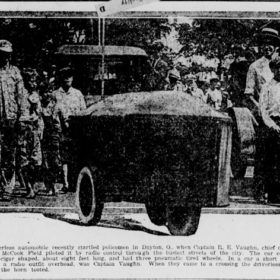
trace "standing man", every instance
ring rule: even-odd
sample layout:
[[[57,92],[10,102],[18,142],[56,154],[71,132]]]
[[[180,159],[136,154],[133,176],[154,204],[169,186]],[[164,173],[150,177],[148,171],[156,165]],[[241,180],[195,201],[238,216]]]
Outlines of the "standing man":
[[[247,105],[258,122],[259,126],[256,130],[256,151],[255,162],[254,177],[255,193],[254,195],[256,200],[265,201],[267,200],[267,195],[265,191],[265,181],[266,175],[264,163],[268,147],[264,144],[266,140],[266,130],[261,116],[259,102],[262,98],[262,90],[263,86],[271,81],[273,77],[273,74],[269,66],[269,64],[275,55],[276,48],[280,45],[280,38],[277,30],[270,28],[263,28],[258,37],[260,45],[260,51],[262,52],[263,56],[250,65],[247,75],[245,93],[247,97]]]
[[[247,75],[246,82],[245,94],[247,97],[247,103],[249,108],[257,119],[260,117],[259,104],[260,93],[263,85],[268,82],[273,78],[273,74],[269,66],[269,63],[275,54],[276,47],[280,45],[280,40],[279,35],[277,30],[270,28],[264,28],[258,36],[258,40],[260,45],[260,52],[262,53],[262,57],[257,60],[250,65]]]
[[[274,74],[274,78],[270,82],[263,86],[262,91],[260,102],[260,107],[261,115],[263,123],[263,130],[265,131],[263,139],[263,144],[266,148],[263,158],[264,180],[264,189],[268,196],[268,202],[272,202],[272,203],[280,201],[280,57],[276,57],[278,58],[273,60],[269,64],[271,69]]]
[[[20,116],[23,110],[25,100],[23,80],[18,68],[10,64],[10,62],[12,51],[12,44],[6,40],[0,40],[0,134],[0,143],[1,153],[0,157],[1,171],[0,177],[1,181],[0,190],[0,198],[4,200],[4,194],[7,189],[13,189],[15,185],[15,160],[17,139],[16,128],[16,123]]]
[[[36,70],[31,68],[23,69],[22,75],[24,80],[25,92],[28,102],[25,109],[25,113],[20,117],[18,125],[18,131],[17,164],[17,172],[18,178],[21,184],[27,191],[26,197],[31,199],[35,198],[35,192],[34,188],[40,167],[42,163],[41,140],[43,133],[43,129],[44,127],[42,117],[42,111],[38,89],[38,74]]]
[[[229,72],[230,76],[229,81],[229,85],[228,89],[230,94],[230,99],[233,104],[234,107],[244,107],[244,93],[246,85],[246,80],[249,67],[252,63],[252,61],[250,62],[248,58],[249,54],[250,54],[247,50],[247,53],[242,46],[237,46],[234,51],[235,57],[229,68]],[[249,91],[250,93],[250,88]]]
[[[62,193],[66,193],[69,187],[68,184],[68,167],[69,157],[71,152],[69,148],[70,144],[69,132],[68,130],[69,126],[68,121],[70,116],[76,115],[78,113],[82,110],[86,109],[86,105],[84,97],[82,93],[78,90],[72,87],[73,79],[73,72],[71,68],[67,67],[60,70],[59,72],[61,87],[52,93],[57,98],[58,107],[60,108],[61,114],[62,139],[61,142],[61,159],[63,171],[63,187],[61,190]]]

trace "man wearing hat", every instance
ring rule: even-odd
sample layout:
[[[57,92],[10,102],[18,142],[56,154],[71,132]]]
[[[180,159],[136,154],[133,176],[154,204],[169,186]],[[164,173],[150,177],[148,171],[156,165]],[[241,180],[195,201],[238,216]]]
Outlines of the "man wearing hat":
[[[263,130],[264,130],[263,137],[263,144],[266,148],[264,153],[263,158],[262,166],[264,174],[263,179],[264,190],[268,196],[267,198],[269,202],[280,202],[280,57],[277,57],[270,62],[269,65],[275,77],[268,83],[263,86],[261,94],[260,103],[260,109],[262,120],[264,125]]]
[[[13,189],[15,184],[15,169],[16,139],[16,122],[20,116],[24,108],[23,104],[28,101],[25,100],[23,80],[18,68],[10,64],[10,60],[12,52],[12,44],[6,40],[0,40],[0,128],[1,136],[0,134],[1,157],[0,161],[1,167],[1,174],[0,197],[4,200],[4,194],[7,188]]]
[[[254,114],[254,115],[259,116],[259,100],[261,89],[264,84],[268,82],[272,79],[273,75],[269,66],[269,63],[275,54],[276,47],[280,45],[280,38],[277,30],[270,28],[263,28],[257,38],[260,45],[260,49],[263,55],[262,57],[251,64],[248,71],[246,81],[245,95],[247,96],[249,101],[248,105]]]
[[[63,193],[68,192],[68,168],[67,164],[71,152],[70,150],[70,140],[68,136],[68,129],[69,125],[68,123],[69,117],[75,115],[86,108],[85,100],[83,94],[79,90],[72,87],[73,79],[73,70],[68,67],[59,70],[60,83],[61,85],[59,89],[53,92],[53,95],[56,97],[58,105],[61,111],[62,116],[61,121],[62,132],[61,151],[61,160],[63,167],[63,187],[61,191]]]
[[[277,30],[272,28],[264,27],[261,31],[257,38],[260,45],[260,49],[263,55],[262,57],[250,65],[247,75],[246,82],[245,94],[247,101],[247,105],[260,125],[256,130],[256,150],[254,175],[255,195],[254,193],[255,199],[262,201],[265,195],[264,190],[265,188],[264,183],[266,175],[264,163],[267,152],[267,147],[264,143],[266,138],[266,130],[260,112],[259,102],[262,98],[262,88],[266,83],[270,82],[273,77],[273,74],[269,65],[270,62],[275,55],[276,47],[280,45],[280,38]]]

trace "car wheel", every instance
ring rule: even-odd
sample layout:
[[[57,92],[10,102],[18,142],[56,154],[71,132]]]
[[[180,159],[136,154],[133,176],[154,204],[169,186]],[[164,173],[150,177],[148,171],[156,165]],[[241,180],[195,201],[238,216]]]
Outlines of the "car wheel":
[[[189,204],[186,206],[173,206],[171,205],[167,207],[167,226],[169,230],[172,235],[181,235],[186,236],[194,234],[197,230],[199,223],[201,211],[201,206],[199,206],[195,204]]]
[[[99,223],[102,213],[103,207],[103,203],[99,200],[97,190],[96,192],[95,179],[94,181],[95,175],[95,170],[89,167],[85,167],[81,169],[81,170],[78,176],[77,182],[76,195],[76,206],[79,216],[81,222],[85,224],[89,224],[93,225]]]
[[[147,213],[152,223],[153,223],[156,225],[162,225],[166,224],[166,210],[164,206],[162,205],[156,205],[150,202],[145,202]]]

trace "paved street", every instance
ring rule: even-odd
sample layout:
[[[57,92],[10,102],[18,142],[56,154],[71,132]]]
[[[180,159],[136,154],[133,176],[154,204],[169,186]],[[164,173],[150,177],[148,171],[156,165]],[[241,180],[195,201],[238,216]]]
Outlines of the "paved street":
[[[56,214],[71,213],[75,212],[75,193],[59,194],[55,197],[47,196],[44,191],[44,188],[42,184],[38,184],[36,188],[37,194],[36,199],[27,199],[24,197],[25,191],[17,185],[11,197],[11,201],[0,201],[0,212],[23,212]],[[240,181],[232,181],[230,194],[230,204],[226,207],[213,207],[203,208],[202,213],[222,214],[280,214],[280,204],[271,204],[269,205],[259,204],[254,201],[252,197],[252,180],[247,179]],[[121,203],[107,203],[103,212],[104,214],[108,213],[114,215],[118,215],[124,213],[146,213],[145,205],[141,204],[123,202]],[[57,184],[57,191],[62,187]]]
[[[65,194],[60,194],[55,197],[47,197],[39,186],[37,198],[33,200],[22,197],[24,190],[17,187],[10,202],[0,202],[0,246],[7,245],[32,245],[62,246],[67,245],[84,246],[98,244],[102,246],[134,245],[141,246],[170,246],[184,245],[194,246],[198,244],[202,246],[224,246],[224,249],[229,244],[233,247],[237,245],[257,245],[262,246],[279,244],[280,228],[280,205],[265,205],[257,204],[250,196],[250,190],[244,188],[242,197],[233,191],[229,207],[215,207],[203,208],[199,226],[195,235],[187,237],[179,237],[171,236],[165,226],[156,226],[149,220],[144,204],[128,203],[106,203],[101,220],[97,226],[85,226],[81,224],[75,211],[75,194],[71,193]],[[74,267],[69,273],[69,268],[53,267],[48,273],[28,274],[15,273],[6,274],[6,278],[23,278],[27,277],[61,278],[70,277],[74,278],[111,277],[185,277],[214,278],[239,276],[238,278],[257,278],[262,279],[268,275],[276,275],[277,271],[270,268],[253,268],[247,269],[243,267],[223,269],[213,269],[206,267],[187,268],[157,267],[151,267],[146,263],[141,267],[99,267],[91,266],[86,268]],[[245,187],[250,188],[249,183]]]

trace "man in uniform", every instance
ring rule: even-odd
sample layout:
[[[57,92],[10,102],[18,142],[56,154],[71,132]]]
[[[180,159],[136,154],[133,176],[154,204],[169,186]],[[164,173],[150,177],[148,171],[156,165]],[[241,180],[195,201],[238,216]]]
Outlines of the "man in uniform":
[[[280,198],[280,57],[276,58],[269,63],[271,69],[274,74],[274,78],[268,83],[263,86],[261,94],[260,104],[261,118],[262,116],[264,135],[263,140],[263,144],[266,148],[263,157],[263,162],[262,166],[264,170],[264,180],[263,180],[265,192],[267,193],[269,202],[279,202]]]
[[[67,67],[60,70],[59,72],[61,87],[57,90],[53,92],[53,94],[57,100],[58,107],[60,108],[61,114],[61,126],[62,130],[61,151],[61,159],[63,170],[63,187],[61,190],[62,194],[68,191],[68,167],[67,163],[71,152],[69,149],[70,145],[70,141],[68,133],[69,124],[68,123],[69,116],[75,115],[82,110],[86,109],[86,105],[85,100],[83,94],[79,90],[72,87],[73,79],[73,72],[71,68]]]
[[[12,52],[12,44],[6,40],[0,40],[0,134],[1,132],[0,139],[1,155],[0,161],[1,167],[1,176],[0,195],[1,199],[5,199],[4,194],[7,188],[13,189],[15,184],[15,162],[16,146],[17,144],[16,123],[22,112],[25,100],[23,80],[18,68],[10,64],[10,60]]]
[[[259,105],[259,99],[261,90],[263,85],[268,82],[273,78],[273,74],[269,66],[269,63],[275,54],[276,47],[279,46],[280,40],[279,35],[277,30],[270,28],[263,28],[258,36],[259,41],[260,45],[260,51],[262,52],[263,56],[251,64],[248,71],[246,81],[245,95],[247,96],[248,106],[251,110],[254,115],[258,118],[260,116]]]
[[[266,130],[260,112],[259,100],[261,100],[262,87],[273,79],[273,74],[269,66],[272,58],[276,56],[276,47],[280,45],[280,38],[277,30],[270,28],[263,28],[258,37],[260,45],[260,49],[263,55],[262,57],[250,65],[247,75],[245,93],[247,97],[247,105],[258,122],[259,126],[256,130],[256,145],[255,168],[254,172],[255,194],[254,193],[255,199],[262,201],[266,200],[265,185],[265,179],[266,175],[265,173],[264,158],[267,152],[267,147],[264,145],[266,137]]]

